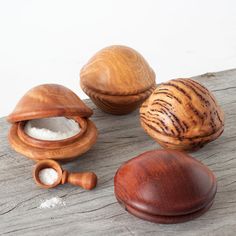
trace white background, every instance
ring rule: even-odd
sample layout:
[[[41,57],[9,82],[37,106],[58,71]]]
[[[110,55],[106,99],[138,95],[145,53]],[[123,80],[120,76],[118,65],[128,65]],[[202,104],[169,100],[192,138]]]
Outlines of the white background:
[[[178,77],[186,77],[208,72],[223,70],[236,67],[236,0],[221,0],[178,0],[116,0],[73,0],[0,0],[0,116],[4,116],[11,112],[19,98],[30,88],[41,83],[58,83],[69,87],[83,98],[86,97],[79,87],[79,72],[82,65],[97,51],[106,46],[114,44],[122,44],[130,46],[142,53],[157,73],[157,82],[163,81]]]

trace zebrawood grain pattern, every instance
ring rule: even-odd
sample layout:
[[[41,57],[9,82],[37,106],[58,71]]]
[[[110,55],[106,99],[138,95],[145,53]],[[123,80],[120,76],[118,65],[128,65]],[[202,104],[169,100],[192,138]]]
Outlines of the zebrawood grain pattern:
[[[145,152],[123,164],[118,170],[114,179],[114,189],[117,200],[132,214],[146,220],[158,223],[177,223],[191,220],[198,216],[211,206],[216,193],[216,180],[214,174],[204,165],[185,153],[177,151],[164,149],[166,150],[154,150]]]
[[[167,148],[191,151],[197,150],[220,136],[224,129],[224,116],[222,110],[211,92],[197,81],[189,79],[175,79],[159,85],[151,95],[142,105],[140,109],[140,118],[141,124],[146,132],[152,137],[161,145]]]
[[[134,110],[149,96],[156,86],[155,81],[155,73],[140,53],[126,46],[114,45],[103,49],[96,53],[81,70],[80,77],[81,78],[80,82],[83,90],[99,108],[108,113],[117,115],[126,114]]]
[[[97,187],[92,192],[68,185],[59,186],[48,190],[38,188],[34,183],[31,172],[34,162],[25,158],[11,149],[6,138],[10,126],[4,118],[0,119],[0,222],[0,234],[13,235],[77,235],[78,231],[82,235],[102,236],[107,235],[160,235],[171,236],[175,235],[186,236],[203,236],[207,235],[220,236],[224,235],[231,236],[235,235],[236,229],[235,221],[236,217],[236,160],[235,156],[236,150],[236,128],[235,124],[236,116],[236,69],[217,73],[209,73],[193,78],[208,88],[214,95],[225,113],[225,130],[221,137],[191,155],[209,167],[214,173],[218,182],[216,198],[213,205],[205,214],[192,221],[174,225],[160,225],[138,219],[130,215],[121,208],[114,195],[113,178],[119,166],[126,161],[143,152],[160,147],[157,143],[148,136],[140,126],[138,112],[119,117],[106,114],[99,110],[88,100],[84,102],[95,111],[91,119],[96,125],[100,133],[97,143],[86,153],[76,160],[62,166],[70,172],[84,171],[94,171],[98,177]],[[46,210],[38,209],[40,202],[58,195],[66,202],[66,206]]]

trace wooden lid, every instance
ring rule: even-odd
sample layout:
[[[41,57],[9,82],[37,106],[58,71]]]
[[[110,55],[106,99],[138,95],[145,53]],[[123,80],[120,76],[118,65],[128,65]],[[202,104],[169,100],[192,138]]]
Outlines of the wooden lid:
[[[125,46],[114,45],[109,47],[104,48],[94,55],[82,69],[80,75],[82,88],[85,87],[99,93],[111,95],[135,95],[143,92],[151,88],[155,83],[155,73],[142,56],[142,55],[133,49]]]
[[[41,118],[59,116],[71,116],[90,117],[93,113],[91,109],[87,107],[79,97],[73,92],[69,89],[61,85],[55,84],[44,84],[35,87],[29,90],[20,100],[16,106],[13,112],[7,118],[9,122],[13,123],[26,120],[38,119]]]
[[[214,198],[216,191],[216,181],[212,172],[205,166],[203,164],[184,153],[171,150],[155,150],[146,152],[130,160],[120,167],[117,172],[115,178],[115,193],[118,201],[124,204],[127,209],[131,208],[145,215],[172,216],[180,216],[196,212],[210,204]]]

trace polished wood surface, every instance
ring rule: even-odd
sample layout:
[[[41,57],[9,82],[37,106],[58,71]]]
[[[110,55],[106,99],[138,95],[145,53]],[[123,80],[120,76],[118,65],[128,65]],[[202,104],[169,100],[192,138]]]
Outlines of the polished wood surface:
[[[93,101],[99,108],[106,112],[118,115],[126,114],[136,109],[151,93],[155,87],[155,73],[142,56],[142,55],[133,49],[125,46],[114,45],[103,49],[96,53],[81,70],[80,79],[81,86],[83,90]]]
[[[34,168],[33,172],[33,176],[35,181],[37,185],[43,188],[51,188],[55,187],[60,184],[62,184],[69,183],[83,188],[87,190],[90,190],[96,187],[97,181],[97,177],[95,173],[91,172],[71,173],[67,171],[62,169],[59,163],[53,160],[42,160],[37,163]],[[40,178],[39,177],[39,172],[45,168],[52,168],[57,171],[58,177],[58,178],[56,182],[51,185],[47,185],[41,182]]]
[[[224,129],[224,115],[213,94],[205,87],[198,82],[191,79],[176,79],[159,85],[152,94],[142,105],[140,109],[140,118],[141,124],[145,131],[161,145],[167,148],[192,151],[200,148],[219,137],[222,133]]]
[[[38,187],[32,177],[32,168],[35,162],[12,150],[6,137],[10,126],[5,117],[0,119],[0,211],[0,235],[19,236],[47,235],[51,236],[65,234],[69,236],[79,235],[98,236],[112,236],[116,235],[127,236],[131,235],[144,236],[229,236],[235,235],[236,229],[236,183],[235,179],[236,173],[236,128],[235,124],[236,118],[236,70],[231,70],[215,73],[209,73],[192,78],[200,82],[212,92],[225,113],[225,128],[222,136],[191,155],[213,171],[217,179],[217,192],[212,207],[205,213],[191,221],[179,224],[157,224],[140,219],[130,214],[121,207],[114,196],[114,175],[121,164],[135,156],[148,150],[161,148],[159,144],[149,137],[140,125],[138,110],[130,114],[118,117],[106,114],[99,109],[89,100],[83,101],[87,106],[93,109],[94,115],[90,118],[96,125],[100,135],[97,142],[90,150],[71,162],[63,163],[63,168],[71,172],[93,171],[98,177],[98,183],[96,188],[91,191],[86,191],[81,188],[67,184],[46,190]],[[59,196],[66,205],[48,209],[40,209],[41,202]]]
[[[83,188],[87,190],[90,190],[96,187],[97,183],[97,177],[95,173],[91,172],[72,173],[67,173],[69,172],[64,171],[64,177],[65,175],[64,181],[66,181],[61,183],[65,183],[67,182],[73,185],[82,187]]]
[[[173,224],[186,222],[192,220],[193,220],[198,217],[205,213],[205,212],[209,210],[213,203],[213,201],[207,205],[200,209],[194,212],[187,214],[183,215],[173,216],[168,215],[166,216],[158,215],[154,215],[148,214],[142,211],[140,211],[128,205],[125,206],[126,210],[135,216],[148,221],[161,224]]]
[[[63,116],[71,116],[90,117],[93,113],[91,109],[85,105],[81,99],[73,92],[69,89],[61,85],[55,84],[44,84],[35,87],[29,90],[20,100],[16,106],[13,112],[7,117],[8,121],[12,123],[29,120],[41,118]]]
[[[95,105],[105,112],[115,115],[124,115],[129,113],[137,109],[143,102],[152,92],[156,87],[156,85],[155,85],[146,91],[137,95],[120,96],[122,95],[117,96],[107,95],[95,93],[92,91],[82,87],[84,91],[91,99]]]
[[[115,176],[114,182],[115,190],[115,194],[119,202],[123,204],[127,210],[131,209],[130,213],[134,213],[135,210],[145,215],[158,216],[155,222],[166,223],[170,223],[170,221],[165,221],[167,216],[173,219],[171,223],[176,223],[183,220],[187,221],[188,219],[187,214],[189,214],[191,220],[196,212],[202,210],[212,202],[216,193],[216,180],[212,172],[205,166],[187,154],[178,151],[170,150],[152,150],[144,153],[128,161],[119,168]],[[149,218],[145,218],[144,219],[149,220]],[[166,216],[163,218],[160,216]]]
[[[81,70],[80,76],[81,78],[81,83],[86,87],[96,92],[109,95],[135,95],[144,92],[152,87],[155,82],[155,74],[154,72],[142,55],[135,50],[125,46],[116,45],[108,47],[101,50],[95,54]]]

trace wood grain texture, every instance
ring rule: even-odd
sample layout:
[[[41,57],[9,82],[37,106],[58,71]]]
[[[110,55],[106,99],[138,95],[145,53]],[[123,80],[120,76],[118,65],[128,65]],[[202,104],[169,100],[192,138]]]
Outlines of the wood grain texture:
[[[117,96],[107,95],[95,93],[91,90],[89,90],[82,85],[80,86],[84,89],[83,90],[90,98],[96,106],[105,112],[108,113],[115,115],[122,115],[127,114],[135,110],[140,107],[140,106],[143,102],[152,92],[156,87],[156,85],[155,85],[146,91],[142,93],[135,95],[129,95],[125,96],[119,95]]]
[[[73,92],[69,89],[61,85],[55,84],[44,84],[32,88],[20,99],[12,113],[7,117],[8,121],[12,123],[29,120],[41,118],[61,116],[71,116],[90,117],[92,114],[92,110],[86,106],[80,98]]]
[[[150,220],[157,223],[178,223],[194,219],[194,216],[200,216],[203,211],[211,205],[215,196],[217,188],[216,180],[214,174],[204,165],[187,154],[182,152],[171,150],[165,150],[154,150],[143,153],[138,156],[133,158],[121,166],[116,173],[114,180],[114,191],[117,199],[121,204],[126,209],[132,214],[146,220]]]
[[[236,148],[236,128],[235,124],[236,118],[236,69],[217,73],[209,73],[193,78],[205,85],[215,96],[225,114],[225,131],[216,141],[210,143],[192,155],[210,168],[217,178],[218,188],[215,200],[210,210],[195,220],[185,223],[174,225],[160,225],[138,219],[124,211],[116,200],[114,194],[113,178],[118,167],[124,162],[141,153],[160,146],[144,132],[139,123],[139,116],[137,111],[126,116],[114,116],[105,114],[96,108],[89,100],[85,103],[95,111],[91,119],[95,122],[100,134],[97,142],[91,150],[76,160],[62,166],[70,172],[85,171],[94,171],[98,177],[97,187],[93,191],[88,191],[69,185],[65,185],[47,190],[38,188],[35,184],[31,173],[34,162],[23,157],[11,149],[6,138],[9,129],[9,125],[4,118],[0,119],[0,192],[0,234],[13,235],[79,235],[92,235],[96,236],[113,235],[164,235],[168,236],[179,235],[184,236],[223,235],[231,236],[235,235],[236,229],[235,221],[236,217],[236,160],[235,156]],[[66,202],[66,206],[47,210],[39,209],[40,202],[59,195]]]
[[[224,129],[224,116],[222,110],[211,92],[197,81],[189,79],[174,79],[159,85],[150,96],[142,105],[140,109],[140,118],[141,124],[145,131],[161,145],[166,148],[191,151],[195,151],[219,137],[222,133]]]
[[[108,113],[117,115],[126,114],[134,110],[149,96],[156,86],[155,81],[155,74],[154,72],[142,55],[133,49],[125,46],[116,45],[105,48],[96,53],[81,70],[80,75],[80,83],[83,90],[99,108]]]
[[[155,74],[154,72],[142,55],[135,50],[129,47],[118,45],[114,45],[105,48],[96,53],[81,70],[80,75],[82,84],[89,89],[102,94],[113,95],[117,96],[120,95],[136,95],[140,93],[144,92],[152,87],[155,82]]]

